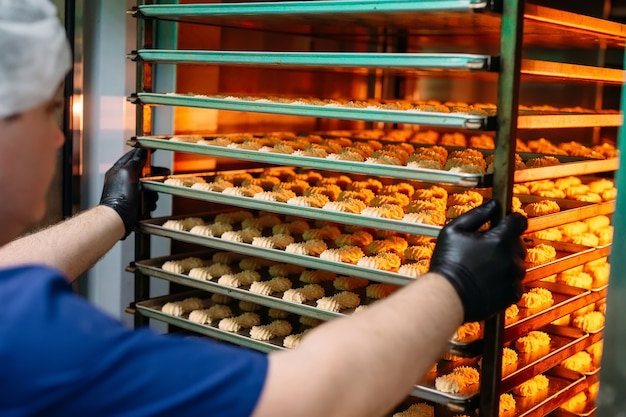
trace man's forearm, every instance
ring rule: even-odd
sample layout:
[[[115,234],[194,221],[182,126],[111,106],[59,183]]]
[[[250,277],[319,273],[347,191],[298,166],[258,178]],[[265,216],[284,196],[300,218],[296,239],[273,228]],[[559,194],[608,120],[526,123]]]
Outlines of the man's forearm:
[[[323,325],[306,336],[301,345],[294,351],[270,354],[270,370],[262,396],[255,412],[255,417],[275,415],[322,416],[379,416],[389,411],[390,407],[402,400],[440,356],[449,338],[462,322],[463,309],[455,289],[440,275],[428,274],[416,282],[362,312],[347,318],[338,319]]]
[[[124,236],[124,225],[118,214],[110,207],[98,206],[51,227],[18,239],[0,248],[0,267],[31,263],[44,264],[58,269],[65,273],[69,281],[72,281],[89,268],[110,250],[116,242]]]

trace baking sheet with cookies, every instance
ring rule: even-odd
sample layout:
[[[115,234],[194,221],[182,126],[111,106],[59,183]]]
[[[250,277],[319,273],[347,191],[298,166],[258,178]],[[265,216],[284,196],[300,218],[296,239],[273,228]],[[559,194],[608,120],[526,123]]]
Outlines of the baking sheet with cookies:
[[[303,219],[286,216],[278,216],[262,212],[233,211],[224,211],[223,214],[234,213],[243,213],[252,218],[257,217],[271,218],[277,224],[294,223],[303,224],[314,234],[321,229],[330,230],[333,235],[322,241],[318,239],[307,240],[301,235],[281,236],[289,241],[282,241],[282,250],[264,245],[277,237],[270,226],[261,231],[255,231],[256,235],[244,242],[241,236],[245,228],[239,223],[229,226],[228,236],[216,232],[218,237],[205,235],[218,224],[222,233],[223,224],[215,221],[216,214],[205,214],[176,216],[142,221],[140,226],[143,232],[209,247],[227,249],[247,255],[270,259],[279,262],[300,264],[308,268],[320,269],[350,276],[356,276],[390,284],[404,285],[427,271],[429,255],[422,259],[402,259],[403,251],[411,249],[410,245],[423,245],[413,239],[421,241],[431,239],[427,236],[395,235],[380,230],[369,233],[368,229],[356,228],[324,222]],[[346,238],[353,239],[357,235],[370,237],[369,244],[361,242],[358,246],[350,246],[351,253],[339,256],[335,240],[335,234],[339,234]],[[189,220],[202,223],[201,231],[197,233],[193,226],[186,229],[179,224]],[[537,268],[533,273],[534,278],[549,275],[550,271]],[[303,252],[303,245],[308,245],[311,240],[322,246]],[[591,248],[590,258],[601,258],[603,252]],[[384,233],[373,242],[371,236]],[[378,245],[374,253],[370,247],[373,244]],[[177,223],[177,228],[171,228],[170,223]],[[383,256],[382,249],[392,254]],[[549,266],[555,268],[556,261]],[[570,259],[562,257],[563,262]],[[401,253],[402,257],[393,253]],[[324,257],[327,252],[330,257]]]
[[[251,310],[250,306],[241,307],[241,302],[237,303],[225,300],[214,301],[209,293],[192,291],[152,299],[139,302],[135,305],[140,314],[181,328],[242,346],[265,352],[269,352],[288,348],[295,347],[306,331],[311,328],[310,323],[303,324],[301,319],[293,315],[276,318],[270,317],[277,314],[276,310],[271,311],[265,308],[258,310]],[[206,311],[217,304],[229,307],[232,313],[230,316],[213,320],[211,323],[199,323],[191,319],[193,311],[178,311],[179,315],[172,315],[167,306],[175,303],[179,303],[189,300],[200,300],[201,304],[196,305],[200,311]],[[419,384],[412,390],[411,395],[430,401],[442,404],[457,403],[461,405],[465,404],[466,399],[448,395]],[[285,336],[276,336],[266,340],[257,340],[252,337],[252,333],[264,335],[259,331],[255,331],[255,327],[270,326],[273,321],[288,321],[291,325],[292,334]],[[232,322],[237,322],[236,318],[251,313],[257,316],[254,326],[246,325],[238,330],[229,327]],[[228,327],[221,324],[225,320],[229,320]],[[298,340],[292,345],[294,338]],[[223,330],[227,327],[231,330]]]
[[[220,275],[215,273],[210,277],[203,279],[190,276],[190,271],[183,271],[179,273],[168,271],[163,268],[167,261],[183,261],[191,257],[202,259],[206,269],[210,269],[210,265],[215,265],[214,256],[222,252],[213,252],[201,251],[138,261],[134,264],[142,273],[174,282],[190,287],[230,296],[242,300],[258,303],[267,307],[281,309],[296,314],[305,315],[322,320],[326,320],[351,314],[355,311],[355,307],[342,308],[338,311],[326,310],[318,307],[315,299],[299,302],[284,298],[285,291],[277,291],[267,294],[251,291],[251,284],[244,284],[238,287],[229,286],[219,283]],[[370,292],[367,287],[375,283],[361,280],[353,284],[349,276],[345,288],[334,282],[337,278],[343,278],[336,273],[324,274],[303,268],[293,268],[277,262],[268,263],[262,259],[244,256],[236,257],[231,253],[232,264],[226,272],[233,274],[243,271],[242,262],[260,265],[256,270],[259,274],[259,283],[270,281],[277,273],[271,270],[274,265],[281,277],[288,278],[291,282],[290,289],[302,288],[313,280],[324,289],[324,297],[335,295],[343,291],[349,291],[359,295],[359,306],[366,306],[377,300],[366,295]],[[393,288],[384,287],[383,290],[393,291]],[[281,273],[281,269],[288,270]]]
[[[468,190],[462,187],[446,186],[433,186],[426,183],[407,180],[374,179],[354,174],[344,175],[322,171],[305,170],[293,167],[236,171],[211,172],[163,177],[149,177],[141,180],[146,189],[183,197],[257,210],[263,210],[373,228],[382,228],[396,232],[437,236],[443,224],[451,218],[490,198],[490,191],[485,189]],[[573,200],[548,198],[531,195],[516,195],[520,211],[547,201],[556,207],[546,215],[529,216],[527,233],[549,228],[599,215],[611,214],[614,210],[614,202],[592,203]],[[442,196],[425,196],[430,190],[447,193]]]
[[[560,318],[568,315],[584,307],[595,303],[606,297],[606,291],[594,292],[574,287],[546,282],[537,282],[525,288],[544,288],[550,290],[554,303],[547,307],[532,309],[518,307],[519,311],[515,317],[506,319],[504,338],[505,342],[510,342],[533,330],[544,326]],[[482,353],[482,339],[463,341],[452,339],[449,343],[448,351],[461,356],[475,356]]]
[[[402,165],[391,165],[380,163],[370,163],[340,159],[334,159],[296,154],[287,154],[274,151],[261,152],[257,150],[202,144],[182,139],[178,140],[168,137],[157,136],[155,137],[139,137],[130,144],[138,143],[143,147],[151,149],[161,149],[258,162],[282,165],[290,165],[308,167],[314,169],[331,170],[348,173],[356,173],[378,177],[384,177],[452,184],[465,187],[489,187],[492,183],[492,173],[481,173],[461,172],[424,167],[420,168]],[[562,160],[558,170],[548,167],[527,168],[522,170],[517,170],[514,178],[515,182],[533,181],[559,177],[567,175],[584,175],[592,173],[612,171],[616,169],[617,159],[611,158],[602,160],[555,156],[554,158]],[[523,154],[526,159],[541,158],[543,154]],[[207,142],[217,137],[204,136],[194,139]],[[484,159],[489,157],[489,151],[481,150]],[[419,144],[404,144],[419,149]],[[450,152],[454,152],[455,147],[448,147]],[[427,149],[429,145],[423,145],[422,149]]]

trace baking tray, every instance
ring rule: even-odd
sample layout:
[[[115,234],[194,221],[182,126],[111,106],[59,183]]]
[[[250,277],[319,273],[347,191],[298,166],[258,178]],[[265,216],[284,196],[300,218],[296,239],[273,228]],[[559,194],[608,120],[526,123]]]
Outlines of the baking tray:
[[[203,236],[183,231],[178,231],[162,227],[162,223],[167,219],[184,218],[189,215],[147,220],[140,222],[140,228],[142,232],[173,239],[180,241],[222,250],[228,250],[246,255],[268,259],[280,262],[296,264],[309,268],[331,271],[342,275],[355,276],[369,279],[373,281],[401,285],[405,285],[415,279],[411,277],[388,271],[370,269],[346,263],[329,261],[311,256],[300,255],[275,249],[266,249],[249,244],[230,241],[219,238]]]
[[[357,214],[331,211],[313,207],[293,206],[286,203],[267,201],[247,197],[228,195],[218,192],[197,190],[186,187],[171,185],[163,183],[164,177],[153,177],[141,179],[146,189],[183,197],[257,210],[265,210],[273,212],[360,226],[376,229],[381,229],[395,231],[401,233],[415,234],[437,237],[442,227],[375,217],[364,216]],[[544,229],[602,214],[609,214],[613,212],[615,205],[614,201],[602,203],[590,203],[564,199],[551,199],[529,195],[518,195],[523,204],[544,200],[556,200],[562,209],[560,212],[528,219],[528,226],[526,233]],[[560,257],[556,260],[547,264],[538,266],[532,268],[532,276],[526,280],[543,278],[555,272],[545,273],[547,266],[569,261],[563,258],[563,253],[580,254],[590,248],[579,245],[569,245],[550,242],[550,244],[562,247]],[[607,255],[597,255],[589,254],[590,260]],[[214,175],[215,173],[201,173],[196,176]],[[573,258],[568,264],[575,266]],[[569,269],[569,265],[560,270]],[[180,175],[185,178],[190,175]],[[176,175],[168,178],[176,178]]]
[[[187,319],[188,314],[178,317],[166,314],[161,311],[161,307],[166,303],[172,301],[178,301],[188,297],[196,297],[203,298],[209,294],[197,292],[186,292],[142,301],[135,304],[136,309],[143,315],[184,329],[192,331],[221,340],[238,345],[269,353],[276,350],[281,350],[285,349],[282,345],[282,338],[275,338],[273,342],[260,341],[249,338],[249,330],[245,330],[238,332],[229,332],[219,329],[216,325],[204,324],[193,322]],[[204,300],[205,308],[210,307],[213,303],[209,300]]]
[[[202,251],[149,259],[135,262],[135,267],[144,274],[205,291],[227,295],[237,299],[256,303],[271,308],[275,308],[295,314],[312,317],[324,321],[352,314],[354,309],[345,309],[340,312],[333,312],[317,308],[315,301],[308,301],[304,303],[297,303],[282,299],[279,293],[275,295],[262,295],[248,291],[249,287],[245,286],[238,288],[223,286],[214,281],[207,281],[190,277],[185,274],[172,273],[164,270],[160,267],[165,261],[182,259],[192,256],[203,258],[213,252]],[[451,346],[455,346],[455,354],[465,357],[475,357],[477,353],[470,351],[466,351],[452,343]],[[366,297],[364,289],[352,290],[361,297],[361,305],[368,305],[372,300]],[[326,287],[327,295],[332,287],[331,283],[323,283],[319,285],[330,284]]]
[[[553,241],[549,241],[527,237],[523,237],[524,241],[533,246],[543,243],[553,246],[557,252],[557,256],[555,260],[539,265],[527,267],[527,271],[523,281],[525,283],[530,283],[549,276],[609,255],[611,249],[611,245],[595,247],[590,247],[567,242]]]
[[[269,353],[278,350],[286,350],[282,345],[283,337],[278,337],[268,342],[255,340],[249,337],[249,330],[243,330],[237,333],[224,331],[220,329],[215,325],[207,324],[198,324],[187,319],[187,313],[181,317],[177,317],[162,313],[161,308],[166,302],[181,300],[188,297],[199,297],[206,296],[206,293],[192,292],[186,292],[152,299],[139,302],[135,305],[140,314],[178,327],[205,335],[234,344]],[[454,403],[462,406],[468,402],[467,398],[442,393],[427,386],[416,385],[410,394],[420,398],[438,403],[445,404]],[[211,300],[205,300],[205,308],[211,306]]]
[[[559,212],[542,216],[528,218],[528,227],[524,233],[528,233],[550,228],[600,215],[612,214],[615,210],[615,201],[611,201],[599,203],[591,203],[574,200],[550,198],[546,198],[530,195],[521,194],[517,196],[524,206],[525,204],[544,200],[549,200],[557,202],[561,209]]]
[[[191,143],[170,141],[162,137],[152,137],[142,136],[135,139],[143,147],[151,149],[160,149],[244,160],[265,163],[285,165],[292,165],[317,169],[328,170],[350,173],[366,174],[370,176],[379,176],[412,180],[420,180],[430,182],[449,183],[469,187],[479,187],[490,183],[492,175],[487,175],[456,173],[440,170],[411,168],[404,166],[397,166],[377,164],[368,164],[360,162],[350,161],[333,160],[322,158],[265,152]]]
[[[387,1],[383,0],[355,1],[336,0],[311,2],[304,1],[179,5],[143,5],[133,11],[136,17],[155,18],[254,29],[264,29],[284,33],[309,33],[313,25],[338,36],[336,28],[377,27],[389,25],[408,30],[409,35],[444,36],[449,42],[450,36],[463,36],[467,39],[467,34],[474,34],[482,39],[487,35],[500,38],[501,15],[488,12],[486,0],[466,0],[444,1],[429,0],[415,1]],[[525,7],[524,40],[526,44],[548,46],[597,48],[600,42],[610,47],[623,47],[626,30],[622,24],[592,17],[530,4]],[[482,13],[472,13],[477,9]]]
[[[200,256],[209,252],[198,252],[150,259],[135,262],[135,266],[144,274],[163,279],[190,287],[214,293],[227,295],[237,299],[257,303],[272,308],[276,308],[296,314],[303,315],[323,320],[328,320],[337,317],[343,316],[346,314],[319,309],[312,302],[302,303],[297,303],[285,300],[275,295],[265,295],[249,292],[247,287],[239,288],[229,287],[221,285],[214,281],[209,281],[193,278],[185,274],[174,273],[163,270],[160,266],[164,262],[170,260],[182,259],[191,256]]]
[[[346,224],[356,225],[374,229],[379,229],[395,231],[401,233],[416,234],[437,237],[442,227],[414,223],[397,220],[365,216],[358,214],[339,212],[319,208],[291,205],[285,203],[269,201],[246,197],[224,194],[220,192],[204,191],[166,184],[153,178],[141,179],[144,189],[195,199],[256,210],[263,210],[277,213]]]
[[[403,123],[473,130],[495,130],[497,125],[496,116],[475,115],[464,113],[453,113],[393,110],[377,108],[358,108],[335,105],[292,104],[261,98],[251,98],[244,96],[213,96],[172,93],[153,93],[139,92],[128,99],[135,104],[178,106],[272,114],[380,122]],[[554,112],[520,111],[518,117],[518,129],[568,128],[572,127],[621,126],[623,116],[617,112],[604,113]]]
[[[537,329],[550,335],[551,340],[549,350],[544,354],[525,354],[518,351],[518,358],[517,369],[502,379],[502,391],[508,392],[521,383],[558,365],[565,359],[582,350],[588,346],[588,334],[576,328],[552,325],[548,325]]]
[[[458,113],[443,113],[419,111],[410,111],[392,110],[377,108],[354,108],[338,105],[326,106],[307,104],[291,104],[259,98],[255,99],[245,99],[234,96],[213,96],[189,95],[174,93],[148,93],[140,92],[129,99],[140,104],[195,107],[201,108],[286,115],[370,121],[377,122],[407,123],[475,130],[481,130],[493,125],[494,121],[492,117]]]
[[[539,400],[535,398],[525,399],[522,397],[514,396],[516,401],[516,409],[500,415],[503,417],[542,417],[554,410],[566,399],[582,391],[586,388],[586,384],[585,377],[557,365],[543,374],[551,381],[549,387],[544,399]]]
[[[497,71],[496,61],[490,55],[457,54],[445,53],[438,54],[414,53],[374,53],[324,52],[220,51],[184,50],[142,49],[130,55],[130,59],[156,63],[181,63],[227,65],[253,65],[257,67],[264,66],[287,68],[291,69],[310,68],[337,71],[343,69],[361,70],[382,68],[387,70],[416,72],[420,70],[436,69],[434,70]],[[618,69],[527,59],[522,59],[520,73],[524,75],[531,75],[548,78],[594,81],[610,83],[621,83],[626,72]]]
[[[538,311],[532,311],[528,309],[520,308],[519,314],[514,320],[508,321],[505,325],[504,338],[504,342],[510,342],[533,330],[543,327],[559,318],[567,315],[583,307],[598,301],[606,296],[606,291],[602,292],[593,292],[579,288],[545,282],[536,282],[530,287],[541,287],[551,290],[554,300],[554,304],[548,308]],[[483,344],[483,340],[479,339],[471,342],[463,342],[452,340],[449,342],[448,351],[459,356],[476,356],[482,354]]]
[[[226,64],[264,66],[279,66],[283,68],[323,68],[333,70],[340,68],[360,68],[402,70],[435,69],[440,70],[491,70],[492,57],[488,55],[438,53],[380,53],[318,52],[222,51],[141,49],[137,51],[134,57],[146,61],[160,63]]]
[[[515,170],[513,178],[515,183],[526,182],[547,179],[559,178],[569,176],[578,176],[605,172],[616,171],[619,167],[619,158],[597,159],[590,159],[582,160],[578,158],[559,156],[554,156],[563,162],[557,166],[530,168]],[[537,154],[532,154],[533,156],[528,155],[528,157],[539,157],[545,155]],[[525,161],[528,159],[524,153],[519,153]]]

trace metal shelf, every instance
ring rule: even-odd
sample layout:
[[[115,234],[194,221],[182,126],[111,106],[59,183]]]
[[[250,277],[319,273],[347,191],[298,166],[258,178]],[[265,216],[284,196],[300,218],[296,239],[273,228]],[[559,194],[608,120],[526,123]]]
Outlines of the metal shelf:
[[[404,166],[399,166],[376,164],[368,164],[360,162],[350,161],[333,160],[322,158],[265,152],[208,145],[201,145],[194,143],[170,141],[164,138],[143,136],[136,138],[137,143],[143,147],[151,149],[159,149],[192,153],[220,157],[231,158],[264,163],[269,163],[343,172],[412,180],[446,183],[467,187],[475,187],[486,186],[490,184],[492,175],[485,175],[458,173],[440,170],[411,168]]]
[[[363,216],[359,214],[336,212],[319,208],[299,206],[293,206],[286,203],[276,202],[225,194],[218,192],[197,190],[186,187],[181,187],[169,185],[162,182],[147,180],[142,180],[142,184],[146,189],[173,195],[256,210],[264,210],[277,213],[346,224],[361,226],[369,228],[389,230],[403,233],[416,234],[437,237],[442,227],[405,222],[401,220],[395,220],[376,217]]]
[[[346,263],[329,261],[311,256],[300,255],[275,249],[267,249],[249,244],[230,241],[219,238],[203,236],[183,231],[178,231],[165,228],[158,224],[162,220],[156,219],[141,222],[140,227],[141,232],[173,239],[180,241],[222,250],[227,250],[246,255],[287,263],[297,264],[308,268],[325,270],[345,275],[366,278],[373,281],[401,285],[405,285],[415,278],[392,272],[370,269]]]
[[[130,55],[131,59],[160,64],[178,64],[251,65],[257,67],[279,67],[283,69],[322,69],[328,71],[353,70],[380,69],[399,71],[406,73],[418,73],[424,70],[453,71],[498,71],[497,58],[487,55],[439,53],[368,53],[322,52],[224,51],[144,49]],[[527,59],[522,59],[521,64],[521,75],[550,79],[556,78],[566,80],[600,82],[615,84],[621,84],[625,77],[626,71],[618,69]]]
[[[486,1],[460,0],[454,1],[418,0],[414,1],[398,0],[393,1],[375,0],[364,1],[350,0],[302,1],[262,2],[180,5],[144,5],[133,11],[136,17],[162,19],[259,30],[269,30],[282,33],[310,34],[315,27],[315,35],[322,34],[347,37],[340,29],[346,28],[391,26],[408,30],[409,36],[424,36],[430,41],[437,35],[450,41],[451,36],[467,37],[472,36],[489,37],[489,42],[495,44],[500,35],[501,17],[498,13],[491,12]],[[626,34],[625,26],[619,23],[527,3],[525,8],[524,39],[525,44],[560,47],[571,46],[596,48],[603,44],[613,47],[623,47]]]
[[[403,123],[473,130],[494,130],[497,124],[495,116],[448,112],[435,112],[412,110],[395,110],[379,108],[364,108],[335,105],[319,105],[299,103],[294,99],[295,104],[267,99],[231,96],[217,96],[189,95],[174,93],[152,93],[140,92],[128,99],[137,104],[177,106],[273,114],[382,122]],[[520,111],[518,118],[518,129],[535,129],[610,126],[621,126],[622,116],[620,112],[590,113],[563,112],[559,111],[551,112]]]
[[[482,130],[494,124],[494,117],[459,113],[443,113],[420,111],[408,111],[373,108],[342,107],[337,105],[327,106],[307,104],[293,104],[263,99],[245,99],[232,96],[210,96],[188,95],[173,93],[146,93],[140,92],[134,97],[130,97],[131,101],[142,104],[157,105],[180,106],[224,110],[267,113],[297,116],[317,117],[382,122],[406,123],[474,130]]]
[[[222,51],[182,50],[147,50],[137,50],[136,57],[144,61],[159,63],[170,63],[221,64],[267,66],[279,66],[283,68],[321,68],[335,70],[339,68],[356,68],[402,70],[434,69],[441,70],[480,70],[487,71],[492,69],[492,57],[487,55],[437,53],[344,53],[320,52]]]
[[[236,333],[221,330],[216,325],[200,324],[191,321],[184,317],[178,317],[165,314],[160,309],[166,302],[178,300],[191,296],[198,296],[198,293],[185,293],[183,294],[171,295],[143,301],[136,303],[137,311],[144,316],[179,327],[231,343],[253,349],[268,353],[273,351],[286,349],[279,342],[284,338],[276,338],[268,342],[255,340],[249,337],[249,330],[243,330]],[[425,385],[416,385],[412,391],[411,395],[427,400],[442,404],[456,404],[463,407],[468,407],[472,397],[461,397],[441,392]]]

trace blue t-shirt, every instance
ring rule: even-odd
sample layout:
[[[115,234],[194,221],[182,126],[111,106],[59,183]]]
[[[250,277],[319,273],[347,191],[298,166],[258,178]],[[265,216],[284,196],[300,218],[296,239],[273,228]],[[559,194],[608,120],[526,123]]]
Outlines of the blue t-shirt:
[[[57,270],[41,266],[24,266],[0,270],[0,417],[29,416],[121,416],[234,417],[251,415],[259,396],[267,373],[268,362],[265,354],[202,339],[158,335],[147,329],[131,331],[112,318],[100,312],[83,299],[73,294],[70,286]]]

